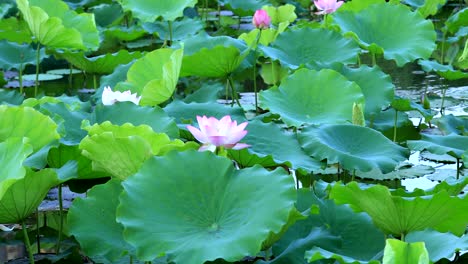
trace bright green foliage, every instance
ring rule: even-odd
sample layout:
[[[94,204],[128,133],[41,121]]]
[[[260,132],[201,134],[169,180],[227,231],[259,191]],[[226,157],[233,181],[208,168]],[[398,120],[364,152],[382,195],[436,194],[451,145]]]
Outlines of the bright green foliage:
[[[117,221],[124,225],[124,239],[136,247],[138,259],[149,260],[163,254],[169,255],[169,259],[177,263],[200,263],[221,258],[227,261],[237,261],[246,256],[253,256],[259,252],[263,242],[271,232],[278,233],[287,222],[296,198],[293,179],[282,168],[270,172],[259,166],[238,170],[234,169],[232,161],[209,152],[185,151],[187,152],[171,152],[164,156],[150,158],[137,173],[122,183],[124,190],[120,197],[120,205],[117,210]],[[145,217],[141,217],[141,212],[145,212]]]
[[[345,124],[343,125],[324,125],[317,127],[310,126],[303,130],[298,137],[300,142],[306,153],[320,160],[327,160],[328,164],[338,163],[345,169],[351,172],[355,170],[368,171],[377,168],[384,172],[390,172],[397,166],[399,162],[404,161],[409,155],[409,151],[394,143],[377,131],[366,127]]]
[[[395,196],[391,194],[387,187],[376,185],[362,190],[355,181],[344,186],[339,183],[332,187],[330,194],[330,198],[334,199],[338,204],[349,204],[354,211],[359,212],[363,211],[370,215],[376,226],[386,233],[396,236],[405,235],[411,232],[431,228],[441,232],[445,232],[449,231],[457,235],[463,234],[468,223],[468,196],[462,197],[452,197],[444,190],[434,194],[421,197],[405,197]]]
[[[24,19],[27,23],[32,34],[40,44],[44,45],[50,48],[79,49],[80,50],[96,49],[99,45],[99,38],[93,15],[88,13],[77,14],[75,11],[69,10],[68,6],[65,2],[58,0],[17,0],[18,7],[23,15]]]
[[[443,65],[437,62],[438,61],[428,60],[419,60],[418,62],[426,72],[429,72],[434,71],[440,76],[448,80],[456,80],[464,78],[468,78],[468,73],[459,70],[455,70],[452,65]]]
[[[461,158],[463,154],[468,148],[468,137],[452,134],[444,136],[434,135],[427,135],[423,134],[421,140],[409,140],[407,143],[409,148],[416,150],[423,150],[425,149],[432,153],[441,155],[444,154],[448,154],[453,157],[457,158]]]
[[[407,7],[401,4],[396,5],[383,3],[371,5],[364,9],[357,12],[345,11],[333,13],[333,21],[338,24],[345,35],[353,36],[359,43],[361,47],[366,49],[375,54],[383,54],[384,58],[391,60],[395,60],[398,66],[402,66],[406,63],[413,61],[420,58],[425,59],[429,58],[436,46],[435,42],[436,36],[432,22],[423,18],[418,12],[413,12]],[[413,33],[418,31],[418,35]]]
[[[453,15],[449,17],[445,23],[445,27],[444,29],[450,33],[456,33],[461,27],[465,27],[468,23],[468,7],[464,7],[466,8],[460,10]]]
[[[283,22],[278,25],[278,28],[271,28],[263,29],[261,30],[256,28],[247,33],[243,33],[237,38],[244,40],[246,44],[250,47],[251,47],[255,48],[257,39],[260,33],[260,37],[259,42],[262,45],[267,46],[277,38],[277,36],[286,30],[289,24],[289,22]]]
[[[24,160],[31,154],[33,150],[31,145],[27,143],[28,139],[15,137],[11,137],[1,142],[0,143],[0,166],[2,169],[0,173],[0,200],[11,185],[15,183],[18,180],[24,177],[26,173],[25,169],[23,165]]]
[[[294,11],[295,11],[295,6],[294,6],[290,4],[280,6],[276,7],[270,6],[263,6],[262,9],[267,11],[267,12],[271,19],[271,23],[274,25],[278,25],[283,22],[287,22],[291,23],[295,21],[297,17],[297,16]]]
[[[45,197],[49,190],[54,186],[60,183],[60,181],[54,169],[44,169],[37,172],[27,169],[25,177],[16,181],[8,188],[0,199],[0,219],[0,223],[16,223],[20,222],[33,213]]]
[[[67,215],[67,222],[69,226],[70,234],[74,236],[81,245],[84,252],[89,256],[100,256],[104,257],[110,262],[114,262],[125,254],[130,254],[134,251],[133,247],[126,242],[123,237],[123,226],[116,222],[116,209],[119,204],[119,196],[123,189],[119,180],[114,179],[104,184],[93,187],[87,194],[86,198],[81,199],[79,198],[74,202]]]
[[[12,107],[4,105],[0,105],[0,141],[4,141],[10,137],[26,137],[29,139],[28,143],[33,147],[34,153],[51,142],[60,138],[59,134],[57,132],[57,124],[49,117],[30,107]]]
[[[181,40],[185,41],[185,39],[195,35],[199,32],[203,30],[204,24],[199,20],[195,19],[191,19],[185,16],[184,19],[175,21],[171,24],[172,34],[172,40],[175,41]],[[165,40],[169,40],[171,36],[171,31],[170,31],[168,23],[164,21],[157,21],[153,23],[146,23],[141,26],[148,32],[153,33],[157,33],[160,38]]]
[[[19,43],[31,43],[31,36],[27,24],[23,21],[19,21],[16,17],[11,17],[7,18],[0,19],[0,39],[2,40],[4,39],[8,41]]]
[[[183,55],[183,49],[179,49],[175,50],[171,49],[159,49],[152,52],[148,53],[143,57],[137,60],[130,68],[127,74],[127,78],[126,82],[120,82],[115,88],[115,90],[125,91],[126,90],[130,90],[133,92],[137,92],[142,97],[139,105],[146,106],[154,106],[163,103],[171,97],[176,87],[178,81]]]
[[[340,62],[346,64],[351,63],[355,63],[360,49],[356,43],[350,39],[346,39],[340,34],[331,30],[321,29],[314,29],[307,27],[286,31],[280,34],[271,45],[271,47],[262,47],[261,49],[265,56],[275,60],[279,60],[281,64],[294,69],[309,63],[321,65],[329,65],[335,62]],[[313,40],[321,40],[319,41],[311,41]],[[303,41],[305,40],[312,40],[310,41]]]
[[[383,264],[430,264],[428,253],[423,242],[406,243],[406,242],[395,239],[387,239],[383,259]]]
[[[183,16],[183,10],[188,7],[193,7],[197,2],[197,0],[182,0],[160,1],[134,0],[119,0],[124,10],[132,12],[134,16],[144,22],[155,22],[153,21],[160,17],[167,21],[173,21],[177,18]]]
[[[364,97],[358,85],[348,80],[336,71],[327,69],[317,71],[306,69],[300,69],[282,81],[281,85],[261,92],[259,98],[261,107],[269,110],[273,113],[279,114],[284,122],[288,125],[297,127],[306,124],[337,123],[344,122],[352,120],[352,108],[354,103],[364,103]]]
[[[429,258],[434,263],[444,258],[450,259],[454,255],[457,250],[463,252],[468,250],[468,236],[464,234],[461,238],[450,233],[442,233],[428,229],[430,230],[417,231],[409,233],[405,238],[405,242],[424,242],[426,248],[429,254]]]
[[[427,18],[428,16],[437,14],[437,11],[438,13],[440,7],[444,6],[446,4],[447,0],[425,0],[423,5],[416,10],[424,17]]]

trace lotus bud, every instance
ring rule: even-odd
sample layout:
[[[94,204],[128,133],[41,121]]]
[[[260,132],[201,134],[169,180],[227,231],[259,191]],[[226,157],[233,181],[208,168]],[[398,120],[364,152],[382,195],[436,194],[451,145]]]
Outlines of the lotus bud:
[[[252,22],[255,27],[259,29],[264,29],[269,28],[271,20],[270,16],[268,15],[267,11],[266,11],[262,9],[258,9],[254,14]]]
[[[363,107],[361,103],[356,104],[356,103],[353,104],[352,117],[352,123],[355,125],[362,126],[366,126],[364,114],[363,109]]]
[[[424,93],[421,97],[421,102],[423,106],[424,109],[429,109],[431,108],[430,103],[430,102],[427,95],[425,94]]]

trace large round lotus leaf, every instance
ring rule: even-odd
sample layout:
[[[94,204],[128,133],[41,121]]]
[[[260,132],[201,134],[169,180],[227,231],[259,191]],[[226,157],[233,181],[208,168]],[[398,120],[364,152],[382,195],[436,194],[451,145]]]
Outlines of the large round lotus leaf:
[[[248,54],[249,51],[243,41],[226,36],[211,37],[206,34],[200,34],[184,41],[184,46],[185,54],[183,60],[181,72],[181,76],[189,76],[191,75],[203,77],[225,77],[235,71],[241,64]]]
[[[312,62],[318,64],[323,64],[327,65],[336,62],[341,62],[345,64],[356,63],[357,57],[360,50],[359,46],[352,39],[347,39],[338,33],[330,30],[322,29],[314,29],[307,27],[297,29],[288,31],[281,33],[271,45],[271,47],[262,47],[261,49],[265,56],[279,61],[283,64],[291,68],[297,68],[302,65]]]
[[[2,104],[19,105],[23,102],[24,98],[25,97],[18,92],[19,91],[14,90],[10,90],[0,89],[0,101]],[[2,72],[0,75],[1,75],[4,73]]]
[[[124,225],[124,239],[136,247],[138,259],[149,260],[166,253],[175,263],[202,263],[220,258],[230,261],[237,261],[246,256],[255,256],[260,250],[263,242],[271,232],[278,233],[287,222],[290,213],[294,208],[296,197],[293,178],[281,169],[268,171],[259,166],[240,170],[234,169],[232,161],[209,152],[185,151],[187,152],[171,152],[164,156],[150,158],[137,173],[122,183],[124,188],[117,211],[117,221]]]
[[[463,154],[468,148],[468,137],[452,134],[444,136],[434,135],[428,135],[422,134],[421,140],[411,140],[407,141],[408,147],[414,150],[423,150],[425,149],[432,153],[441,155],[444,154],[448,154],[456,158],[460,158]]]
[[[464,233],[468,222],[468,196],[463,197],[451,196],[444,190],[434,194],[422,197],[402,197],[392,195],[386,186],[376,185],[362,190],[355,181],[345,186],[338,184],[332,187],[329,197],[339,204],[349,204],[354,211],[359,212],[366,212],[373,220],[374,224],[387,234],[391,234],[397,236],[405,235],[413,231],[417,231],[431,228],[441,232],[451,232],[456,235],[460,236]]]
[[[23,178],[26,172],[23,166],[24,160],[32,153],[32,149],[31,145],[27,143],[27,139],[15,137],[11,137],[0,143],[0,166],[2,169],[0,173],[0,199],[1,199],[9,187],[15,182],[19,179]]]
[[[123,226],[116,222],[116,209],[119,204],[118,196],[123,189],[119,180],[109,180],[106,184],[94,186],[87,194],[86,198],[77,198],[73,203],[68,212],[67,218],[67,222],[69,229],[69,233],[77,239],[86,255],[91,256],[104,256],[108,261],[112,262],[133,251],[133,247],[126,242],[123,237]]]
[[[78,14],[74,11],[69,9],[67,5],[62,1],[56,0],[17,0],[17,5],[21,12],[31,31],[33,36],[43,45],[52,48],[79,49],[83,50],[92,49],[96,49],[99,45],[99,37],[94,20],[94,15],[87,13]]]
[[[446,28],[448,32],[452,33],[452,34],[456,32],[461,28],[459,27],[466,27],[468,20],[468,8],[466,7],[449,17],[445,23]]]
[[[300,69],[282,81],[281,85],[277,88],[272,88],[266,91],[262,91],[259,96],[260,106],[263,108],[269,109],[272,113],[279,114],[284,122],[288,125],[297,127],[306,124],[336,123],[349,121],[352,120],[352,108],[354,103],[359,103],[364,104],[364,97],[359,86],[353,82],[350,81],[336,71],[327,69],[319,71],[304,69]]]
[[[31,43],[32,39],[29,31],[28,26],[23,20],[19,20],[15,17],[11,17],[5,18],[0,19],[0,28],[3,30],[0,30],[0,38],[5,40],[17,43]]]
[[[364,213],[354,213],[347,205],[337,205],[331,200],[318,198],[316,194],[309,189],[298,189],[298,195],[297,208],[302,211],[311,212],[306,219],[295,223],[273,247],[274,260],[262,262],[258,263],[279,264],[305,264],[312,260],[333,259],[337,260],[341,263],[368,263],[375,259],[382,250],[384,246],[384,234],[374,226],[370,217]],[[304,256],[307,250],[307,261]]]
[[[96,123],[102,123],[109,120],[112,124],[121,125],[126,123],[130,123],[136,126],[141,125],[149,125],[156,133],[165,133],[172,138],[179,138],[179,132],[176,124],[173,118],[169,117],[162,109],[156,106],[154,107],[146,107],[138,106],[130,102],[124,102],[118,103],[109,106],[97,105],[91,116],[91,124]]]
[[[371,5],[364,9],[358,12],[345,11],[333,13],[333,21],[341,27],[342,31],[354,36],[359,42],[361,46],[376,54],[383,54],[386,59],[395,60],[398,66],[402,66],[407,63],[415,60],[421,58],[425,59],[429,58],[436,46],[435,42],[436,36],[432,22],[423,18],[418,12],[412,12],[408,7],[399,4],[395,5],[385,3]],[[418,31],[418,34],[413,33]]]
[[[161,39],[169,40],[171,35],[173,41],[183,40],[188,38],[190,36],[196,35],[199,31],[203,30],[204,26],[203,22],[198,19],[192,19],[185,16],[182,20],[174,21],[171,26],[172,32],[170,31],[168,22],[163,21],[157,21],[153,23],[146,23],[141,26],[149,33],[157,33]]]
[[[445,115],[440,118],[436,119],[436,123],[438,128],[444,132],[444,134],[451,134],[451,133],[468,136],[468,116],[455,116],[451,114],[449,115]]]
[[[455,70],[452,65],[444,65],[432,60],[419,60],[417,64],[421,65],[424,71],[429,72],[433,71],[435,72],[440,76],[448,80],[456,80],[464,78],[468,78],[468,73],[459,70]]]
[[[461,238],[450,233],[442,233],[429,229],[427,230],[411,232],[405,238],[405,242],[424,242],[427,250],[429,254],[430,260],[435,263],[443,258],[450,259],[454,256],[455,252],[466,252],[468,249],[468,235],[464,234]]]
[[[263,6],[271,4],[268,0],[220,0],[220,2],[235,13],[241,16],[246,16],[253,15],[255,11],[262,8]]]
[[[420,242],[409,243],[396,239],[387,239],[383,258],[383,264],[411,264],[415,263],[422,264],[430,263],[429,260],[429,255],[425,247],[424,243]]]
[[[0,66],[3,70],[7,70],[15,68],[18,69],[22,68],[22,71],[26,65],[31,64],[36,65],[36,56],[37,51],[33,49],[30,45],[26,44],[19,44],[11,42],[5,41],[0,41]],[[45,57],[44,49],[40,49],[40,60]]]
[[[183,49],[174,50],[172,49],[158,49],[154,51],[146,54],[145,56],[137,60],[129,69],[127,73],[127,80],[118,84],[114,89],[123,91],[128,90],[138,93],[141,97],[140,105],[146,106],[144,105],[154,106],[166,101],[172,96],[177,84],[181,67],[183,54]]]
[[[73,65],[87,73],[102,74],[107,74],[112,73],[117,66],[122,64],[126,64],[142,56],[141,52],[138,51],[129,53],[127,50],[120,50],[119,52],[111,54],[106,54],[90,58],[86,57],[84,52],[77,52],[73,53],[69,51],[66,51],[62,53],[56,53],[57,56],[66,60]]]
[[[275,162],[279,164],[286,163],[294,170],[299,169],[303,170],[307,173],[318,170],[321,166],[321,164],[307,155],[301,147],[297,139],[295,134],[284,131],[278,125],[271,123],[267,124],[257,120],[249,121],[246,129],[248,132],[246,136],[242,139],[242,142],[251,145],[248,149],[248,152],[262,157],[271,156]],[[240,155],[236,161],[241,165],[246,165],[244,162],[250,163],[247,157]]]
[[[3,141],[10,137],[25,137],[29,138],[28,143],[32,145],[34,152],[35,152],[60,137],[56,130],[57,130],[57,124],[53,122],[51,118],[30,107],[11,107],[4,105],[0,105],[0,141]]]
[[[18,223],[27,217],[36,210],[36,209],[43,200],[50,189],[54,186],[60,183],[60,182],[54,169],[44,169],[37,172],[28,169],[24,178],[18,180],[9,187],[1,198],[0,201],[0,221],[2,223]]]
[[[124,10],[132,12],[135,17],[145,22],[152,22],[158,18],[158,17],[162,17],[164,20],[173,21],[177,18],[183,16],[183,10],[188,7],[193,7],[197,2],[197,0],[182,0],[160,1],[134,0],[119,0]]]
[[[326,159],[328,164],[338,163],[345,169],[350,171],[359,170],[364,172],[372,170],[374,168],[378,168],[385,173],[394,170],[398,163],[407,159],[409,155],[408,150],[394,143],[377,131],[366,127],[345,124],[343,125],[324,125],[317,127],[311,126],[306,128],[298,136],[299,141],[304,149],[306,153],[320,160]]]
[[[342,64],[336,64],[333,68],[351,81],[352,81],[359,85],[366,100],[364,112],[368,115],[374,115],[381,112],[381,109],[387,106],[394,99],[394,85],[392,82],[391,77],[383,72],[377,67],[370,67],[366,65],[362,65],[358,68],[351,68],[347,67]]]

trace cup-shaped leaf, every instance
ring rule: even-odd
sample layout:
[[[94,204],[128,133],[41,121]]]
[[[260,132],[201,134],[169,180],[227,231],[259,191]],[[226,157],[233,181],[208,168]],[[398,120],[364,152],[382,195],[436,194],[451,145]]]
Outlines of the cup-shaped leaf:
[[[172,49],[159,49],[152,52],[148,53],[143,57],[137,60],[130,68],[127,73],[127,81],[119,83],[115,89],[123,91],[130,90],[133,92],[137,92],[141,97],[140,105],[145,105],[154,106],[164,102],[172,96],[177,84],[181,67],[183,54],[183,49],[174,50]]]
[[[432,153],[441,155],[444,154],[448,154],[451,156],[459,159],[468,148],[468,137],[459,135],[452,134],[444,136],[434,135],[427,135],[423,134],[421,140],[411,140],[407,141],[408,147],[414,150],[423,150],[425,149]]]
[[[364,189],[360,189],[359,185],[355,181],[345,186],[338,184],[334,185],[330,193],[330,198],[334,199],[337,204],[350,204],[354,211],[361,212],[363,211],[370,215],[376,226],[386,233],[398,236],[405,235],[411,232],[431,228],[441,232],[445,232],[449,231],[457,235],[463,234],[468,223],[468,196],[462,197],[452,197],[444,190],[434,194],[421,197],[402,197],[392,195],[387,187],[379,185]]]
[[[273,113],[279,114],[284,122],[288,125],[297,127],[306,124],[337,123],[344,122],[352,120],[352,110],[354,102],[364,104],[364,97],[359,86],[334,70],[324,69],[320,71],[305,69],[300,69],[282,81],[281,85],[260,93],[259,97],[261,107],[268,109]]]
[[[326,159],[328,164],[338,163],[345,169],[352,171],[354,170],[367,171],[377,168],[384,172],[390,172],[397,166],[399,162],[406,160],[409,155],[409,151],[405,148],[399,146],[391,141],[379,132],[370,128],[359,126],[342,124],[344,125],[324,125],[317,127],[312,126],[308,127],[298,136],[299,141],[306,152],[310,155],[320,160]]]
[[[162,17],[164,20],[173,21],[177,18],[183,16],[183,10],[188,7],[193,7],[197,2],[197,0],[182,0],[160,1],[133,0],[132,0],[119,0],[124,10],[132,12],[134,16],[142,21],[147,22],[154,22],[158,17]]]
[[[78,49],[82,50],[95,49],[99,46],[99,38],[95,23],[93,14],[86,13],[78,14],[74,11],[69,9],[68,5],[64,2],[59,0],[17,0],[17,5],[29,27],[33,35],[39,43],[51,48]]]
[[[77,198],[73,203],[69,210],[67,217],[67,223],[71,234],[77,239],[85,253],[89,256],[100,256],[105,257],[108,261],[113,262],[134,250],[123,238],[123,226],[116,222],[116,209],[119,204],[118,197],[123,189],[120,181],[115,178],[104,184],[93,187],[87,194],[86,198]]]
[[[271,232],[278,233],[287,222],[296,198],[293,179],[283,170],[268,171],[258,166],[235,171],[231,160],[217,156],[210,152],[184,151],[186,152],[171,152],[164,156],[150,158],[137,173],[122,183],[124,188],[117,211],[117,221],[124,225],[124,238],[137,249],[137,258],[144,260],[150,260],[161,254],[167,254],[169,258],[177,263],[202,263],[220,258],[230,261],[237,261],[246,256],[253,256],[259,252],[263,242]],[[146,212],[143,218],[141,212]]]
[[[24,219],[34,212],[39,205],[43,200],[50,189],[54,186],[60,183],[60,181],[55,170],[51,169],[45,169],[35,172],[27,168],[25,177],[18,180],[11,185],[0,199],[0,219],[0,223],[17,223]]]
[[[3,141],[10,137],[25,137],[29,138],[29,144],[31,144],[35,152],[55,140],[59,139],[60,136],[57,132],[57,124],[49,117],[30,107],[12,107],[4,105],[0,105],[0,141]]]
[[[432,60],[419,60],[417,64],[421,65],[424,71],[429,72],[433,71],[435,72],[440,76],[448,80],[456,80],[464,78],[468,78],[468,73],[458,70],[454,69],[452,65],[445,65],[441,64],[436,61]]]
[[[383,3],[381,4],[374,4],[357,12],[345,11],[333,13],[333,21],[338,24],[343,32],[354,36],[362,47],[367,49],[376,54],[383,54],[384,58],[391,60],[395,60],[398,66],[402,66],[407,63],[415,60],[421,58],[425,59],[429,58],[436,46],[435,42],[436,36],[432,22],[423,18],[419,12],[412,12],[407,6]],[[413,33],[418,31],[418,35]]]
[[[313,29],[305,27],[299,29],[291,30],[281,33],[271,45],[271,47],[262,47],[261,49],[265,56],[275,60],[279,60],[282,64],[294,69],[300,66],[311,62],[317,64],[328,65],[335,62],[341,62],[346,64],[351,63],[355,63],[360,49],[358,45],[353,41],[345,38],[338,33],[330,30],[322,29]],[[303,41],[305,39],[310,41]]]
[[[415,263],[422,264],[429,264],[429,255],[424,243],[422,242],[417,242],[409,243],[395,239],[387,239],[383,258],[383,264],[411,264]]]

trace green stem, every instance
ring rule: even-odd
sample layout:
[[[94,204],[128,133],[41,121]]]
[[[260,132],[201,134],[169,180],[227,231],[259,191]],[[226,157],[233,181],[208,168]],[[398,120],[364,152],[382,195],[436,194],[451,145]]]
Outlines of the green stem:
[[[23,93],[23,86],[22,71],[22,64],[21,62],[19,69],[19,78],[20,92],[21,96]]]
[[[97,79],[95,74],[93,74],[93,80],[94,90],[98,89],[97,88]]]
[[[257,66],[258,54],[257,49],[261,36],[262,31],[263,30],[259,29],[259,33],[257,35],[256,41],[256,45],[254,51],[254,58],[253,77],[253,81],[255,100],[255,114],[258,115],[258,107],[257,88],[257,80],[256,82],[257,76]]]
[[[58,188],[58,192],[59,210],[59,214],[60,220],[59,224],[58,237],[56,247],[56,254],[58,255],[60,251],[61,242],[62,238],[63,228],[63,209],[62,184],[59,184]]]
[[[34,97],[37,97],[38,89],[38,78],[39,74],[40,58],[40,43],[37,44],[36,57],[36,75],[35,84]]]
[[[460,160],[458,157],[456,160],[456,167],[457,165],[456,170],[456,177],[457,181],[459,179],[460,171]]]
[[[445,50],[446,38],[446,34],[444,31],[442,40],[441,53],[441,64],[444,64],[445,56]]]
[[[398,116],[398,112],[395,108],[395,113],[394,126],[393,141],[396,142],[397,134],[397,122]]]
[[[405,239],[405,235],[403,232],[401,235],[401,241],[403,241],[404,243]]]
[[[39,211],[37,207],[36,210],[36,229],[36,236],[37,250],[37,254],[39,254],[41,249],[40,232],[39,214]]]
[[[70,64],[69,75],[68,79],[69,83],[69,89],[72,90],[73,82],[72,84],[73,80],[73,66],[70,62],[69,66]]]
[[[361,64],[361,60],[359,52],[357,58],[358,65],[360,68]]]
[[[376,64],[376,56],[374,52],[371,52],[372,58],[372,66],[375,66]]]
[[[356,169],[355,170],[354,168],[352,177],[351,181],[355,181]]]
[[[31,245],[28,234],[26,227],[25,220],[22,220],[22,226],[24,238],[25,245],[28,252],[29,259],[29,263],[32,264],[34,264],[34,257],[31,249]]]
[[[230,85],[232,96],[232,100],[236,102],[239,107],[242,107],[240,103],[239,98],[235,89],[234,82],[231,76],[229,76],[228,79]],[[232,104],[233,106],[233,103]]]
[[[218,28],[221,28],[221,7],[219,3],[219,1],[217,1],[218,3],[217,9],[218,17]]]
[[[324,14],[324,19],[323,17],[324,25],[325,29],[328,29],[327,14]]]
[[[444,83],[442,90],[442,99],[440,113],[442,115],[444,115],[444,109],[445,97],[447,88],[445,84]]]
[[[208,19],[208,0],[206,0],[204,1],[204,5],[205,11],[204,9],[205,19],[205,23],[207,23]]]
[[[168,46],[171,46],[172,44],[173,36],[172,21],[168,21],[168,27],[169,35],[169,39]]]

